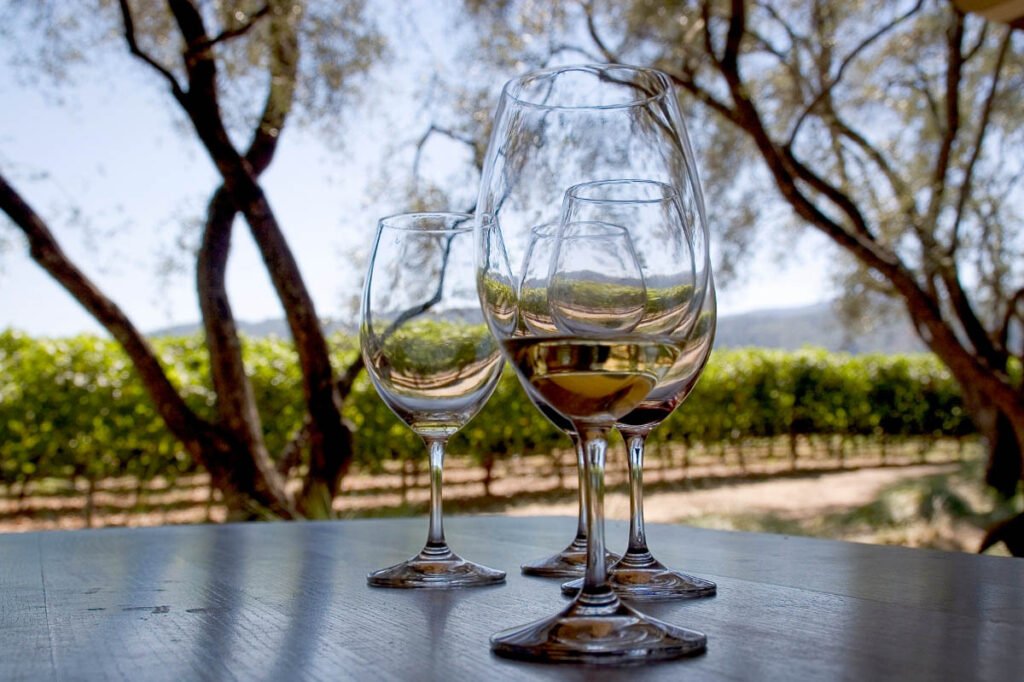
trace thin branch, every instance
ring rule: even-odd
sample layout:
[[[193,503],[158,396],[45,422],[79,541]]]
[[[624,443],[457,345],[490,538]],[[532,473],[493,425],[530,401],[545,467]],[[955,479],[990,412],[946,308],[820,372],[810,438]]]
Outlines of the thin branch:
[[[991,22],[986,21],[982,22],[981,29],[979,32],[978,38],[974,45],[967,49],[964,54],[965,61],[970,61],[983,46],[987,37],[987,33]]]
[[[252,15],[247,22],[231,29],[226,29],[211,39],[201,46],[202,49],[207,49],[217,44],[243,35],[253,28],[260,19],[269,13],[270,9],[269,3],[265,5]]]
[[[590,36],[606,61],[616,63],[619,61],[617,55],[610,49],[599,35],[594,18],[592,3],[586,1],[583,5],[588,32]]]
[[[1010,328],[1015,317],[1024,326],[1024,286],[1016,291],[1009,301],[1006,308],[999,331],[998,338],[1000,346],[1009,352],[1008,348]],[[1024,357],[1024,340],[1022,340],[1021,346],[1020,355]],[[1020,389],[1024,394],[1024,382],[1023,380]]]
[[[947,39],[948,63],[945,82],[945,118],[943,127],[943,134],[933,176],[932,189],[927,224],[934,224],[938,217],[943,197],[945,193],[947,178],[953,147],[960,124],[959,90],[962,74],[963,56],[961,51],[964,25],[964,15],[958,11],[954,11],[954,23],[947,31]]]
[[[133,18],[127,0],[118,0],[124,26],[124,36],[131,53],[156,71],[170,84],[172,91],[177,99],[181,100],[186,95],[174,74],[141,49],[137,42]]]
[[[554,57],[560,54],[568,52],[572,52],[580,54],[589,61],[594,62],[599,62],[603,59],[603,55],[598,55],[580,46],[564,43],[552,45],[548,55],[546,55],[542,66],[546,67]]]
[[[702,23],[702,35],[705,51],[707,55],[717,67],[721,68],[721,63],[715,51],[710,27],[711,21],[710,2],[704,2],[701,7]]]
[[[1012,31],[1007,27],[1000,46],[989,89],[983,106],[982,113],[975,138],[972,153],[964,172],[964,179],[961,185],[951,241],[947,251],[951,257],[958,248],[960,229],[967,200],[971,192],[973,173],[980,155],[991,118],[992,109],[997,93],[1002,70],[1008,50]]]
[[[673,83],[681,87],[724,118],[734,124],[740,125],[740,119],[737,111],[717,98],[707,90],[696,83],[693,72],[687,72],[688,77],[684,77],[670,71],[668,74]]]
[[[923,0],[919,0],[912,8],[891,22],[880,28],[862,41],[842,59],[836,72],[822,88],[811,102],[806,106],[798,117],[786,145],[792,145],[804,120],[826,96],[830,97],[832,91],[841,80],[847,68],[865,49],[919,11],[923,4]]]
[[[860,133],[842,119],[837,112],[832,111],[832,119],[843,137],[854,144],[882,171],[889,183],[895,196],[905,203],[905,208],[909,218],[913,212],[913,202],[912,197],[905,183],[878,148],[873,145]]]

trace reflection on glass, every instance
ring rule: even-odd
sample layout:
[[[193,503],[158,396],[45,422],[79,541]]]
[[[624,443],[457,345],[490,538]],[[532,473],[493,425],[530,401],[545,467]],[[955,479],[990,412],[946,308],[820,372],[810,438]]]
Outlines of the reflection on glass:
[[[373,586],[411,588],[421,587],[450,588],[502,583],[505,573],[462,559],[452,551],[445,540],[442,522],[442,470],[446,442],[480,410],[497,385],[502,366],[500,351],[482,319],[475,287],[472,216],[467,214],[433,213],[390,216],[380,221],[363,293],[360,339],[365,365],[375,388],[392,411],[424,440],[429,452],[431,486],[428,540],[419,554],[406,561],[370,574],[367,581]]]

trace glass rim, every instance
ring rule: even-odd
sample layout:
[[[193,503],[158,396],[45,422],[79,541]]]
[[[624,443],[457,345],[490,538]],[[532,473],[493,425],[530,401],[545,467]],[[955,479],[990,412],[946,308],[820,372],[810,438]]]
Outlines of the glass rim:
[[[378,219],[378,227],[404,231],[423,233],[439,233],[448,234],[474,231],[476,222],[482,216],[475,213],[471,213],[451,211],[429,211],[415,212],[401,212],[387,215]],[[449,226],[441,225],[420,227],[416,225],[416,221],[427,220],[444,220],[463,221],[463,224]],[[486,215],[482,215],[485,224],[493,222],[493,218],[489,219]]]
[[[546,110],[612,110],[638,107],[665,98],[671,91],[671,82],[664,72],[652,68],[621,64],[582,63],[529,71],[506,82],[503,87],[501,97],[509,99],[524,107]],[[528,81],[556,75],[565,72],[579,71],[592,72],[619,70],[650,75],[663,86],[660,91],[652,95],[625,102],[608,104],[578,105],[552,105],[533,102],[513,93],[513,89],[524,84]]]
[[[589,181],[570,186],[565,193],[565,197],[575,201],[591,203],[631,204],[652,204],[676,201],[681,197],[679,190],[671,184],[651,179],[639,179],[625,178],[618,179]],[[613,198],[581,196],[580,192],[585,189],[600,186],[626,185],[628,184],[643,185],[657,187],[663,192],[662,196],[655,198]]]
[[[571,220],[569,221],[555,221],[539,224],[530,228],[530,234],[540,238],[580,239],[621,235],[629,236],[629,229],[624,226],[605,221],[593,220]],[[565,228],[576,225],[599,226],[599,231],[580,233],[565,233]]]

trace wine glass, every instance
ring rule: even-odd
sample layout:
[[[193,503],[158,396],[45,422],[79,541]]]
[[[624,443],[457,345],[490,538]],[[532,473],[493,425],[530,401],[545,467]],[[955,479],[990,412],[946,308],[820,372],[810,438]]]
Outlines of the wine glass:
[[[366,579],[371,586],[409,588],[453,588],[503,583],[506,573],[462,559],[451,550],[445,540],[442,521],[442,468],[447,441],[482,408],[497,384],[503,365],[501,352],[483,321],[476,292],[473,252],[473,215],[458,213],[410,213],[381,218],[363,292],[360,337],[363,358],[373,384],[386,405],[426,443],[429,454],[431,488],[428,539],[419,554],[399,564],[370,573]]]
[[[578,513],[576,534],[568,546],[553,555],[522,564],[521,569],[523,574],[541,577],[568,578],[583,576],[586,560],[586,548],[588,525],[583,495],[584,485],[584,467],[582,446],[572,422],[534,396],[527,388],[526,393],[531,402],[553,426],[569,436],[577,459],[578,487]],[[554,222],[532,227],[531,237],[524,260],[519,288],[520,310],[525,326],[551,332],[555,327],[553,321],[547,313],[547,293],[551,257],[553,253],[560,224]],[[621,557],[617,554],[606,551],[606,563],[611,564]]]
[[[616,426],[627,445],[631,509],[628,548],[621,558],[609,568],[609,583],[621,596],[633,600],[654,600],[714,596],[718,589],[714,582],[667,568],[653,556],[648,548],[644,526],[642,469],[645,443],[648,435],[684,401],[696,384],[707,362],[713,343],[716,325],[716,299],[714,285],[711,278],[698,321],[684,340],[679,343],[680,354],[673,367],[649,395],[631,412],[619,420]],[[583,586],[580,580],[573,580],[562,585],[562,592],[573,595]]]
[[[677,299],[692,294],[673,272],[679,256],[672,251],[671,244],[699,235],[693,215],[687,215],[673,186],[649,180],[625,179],[584,183],[568,189],[563,202],[563,220],[607,220],[624,226],[629,230],[634,249],[641,259],[648,291],[648,309],[640,325],[661,329],[674,326],[671,335],[681,351],[675,365],[636,409],[619,420],[617,427],[627,445],[631,504],[629,544],[624,556],[608,570],[610,582],[620,595],[636,600],[712,596],[718,590],[714,582],[668,569],[654,558],[647,546],[643,518],[642,464],[646,438],[689,394],[703,370],[711,350],[715,330],[716,306],[710,263],[706,249],[696,257],[704,260],[701,270],[708,273],[706,289],[693,294],[693,299],[702,301],[697,322],[692,325],[675,311],[681,309]],[[571,594],[580,587],[580,580],[565,583],[562,590]]]
[[[547,295],[553,319],[570,323],[558,334],[544,335],[518,322],[515,282],[521,279],[508,263],[521,263],[531,227],[561,204],[564,192],[573,185],[596,180],[643,178],[669,184],[678,191],[682,205],[692,214],[703,246],[691,242],[689,257],[677,267],[692,283],[690,298],[677,314],[682,325],[696,322],[696,292],[706,289],[707,276],[698,249],[706,248],[707,238],[703,201],[690,147],[669,79],[658,71],[617,65],[582,65],[532,72],[506,84],[497,108],[481,180],[477,208],[489,221],[478,220],[477,242],[478,286],[486,320],[522,379],[548,405],[572,421],[583,441],[586,503],[589,525],[585,584],[571,604],[556,616],[491,636],[492,649],[500,655],[540,660],[615,663],[672,658],[703,652],[707,641],[703,634],[652,619],[621,603],[608,583],[604,558],[603,485],[606,432],[622,417],[635,408],[676,359],[678,348],[661,336],[663,330],[639,324],[628,331],[589,326],[591,319],[574,317],[580,302]],[[585,284],[586,264],[579,262],[565,282]],[[627,286],[626,282],[597,281],[597,292]],[[599,307],[600,296],[584,302]],[[584,286],[575,286],[576,294],[586,294]],[[501,229],[484,229],[496,221]],[[571,242],[562,239],[558,251]]]
[[[594,239],[586,233],[596,225],[611,230],[612,226],[602,223],[571,223],[561,226],[551,261],[546,297],[525,298],[520,287],[519,309],[532,308],[529,316],[520,312],[520,322],[511,334],[495,326],[499,340],[522,384],[533,397],[571,422],[584,450],[585,494],[588,521],[587,560],[582,590],[566,610],[550,618],[495,634],[490,641],[498,654],[547,660],[595,661],[628,658],[674,655],[704,646],[704,636],[647,618],[621,602],[607,582],[603,527],[603,484],[607,434],[617,420],[635,409],[674,363],[678,353],[667,337],[633,332],[643,315],[647,294],[639,266],[626,241]],[[542,326],[526,324],[526,317],[550,318],[555,328],[544,334]],[[628,241],[628,231],[617,226],[618,233]],[[545,299],[546,314],[539,302]],[[481,286],[488,289],[486,276]]]

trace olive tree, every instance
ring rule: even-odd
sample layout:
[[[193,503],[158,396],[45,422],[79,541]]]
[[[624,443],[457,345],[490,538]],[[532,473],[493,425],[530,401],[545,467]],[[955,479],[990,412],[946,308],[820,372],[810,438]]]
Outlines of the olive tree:
[[[32,258],[102,324],[127,353],[167,427],[223,493],[232,516],[322,517],[330,515],[331,504],[352,457],[352,437],[340,409],[360,363],[336,372],[329,361],[327,344],[313,301],[259,178],[274,160],[282,130],[296,118],[313,122],[344,108],[353,78],[380,56],[383,42],[369,21],[362,0],[333,3],[292,0],[168,0],[158,3],[123,0],[102,0],[97,3],[42,2],[13,4],[6,9],[18,20],[19,51],[39,51],[34,64],[62,71],[67,63],[86,60],[94,40],[119,40],[127,58],[137,60],[166,88],[168,106],[176,107],[215,167],[220,184],[210,194],[195,265],[196,284],[217,404],[215,419],[203,419],[187,405],[148,342],[120,307],[64,252],[48,220],[32,207],[0,172],[0,208],[27,240]],[[267,452],[259,415],[242,357],[242,347],[224,280],[236,216],[241,216],[252,235],[283,308],[297,352],[307,415],[304,424],[281,454]],[[302,486],[296,493],[286,486],[287,474],[302,470]]]

